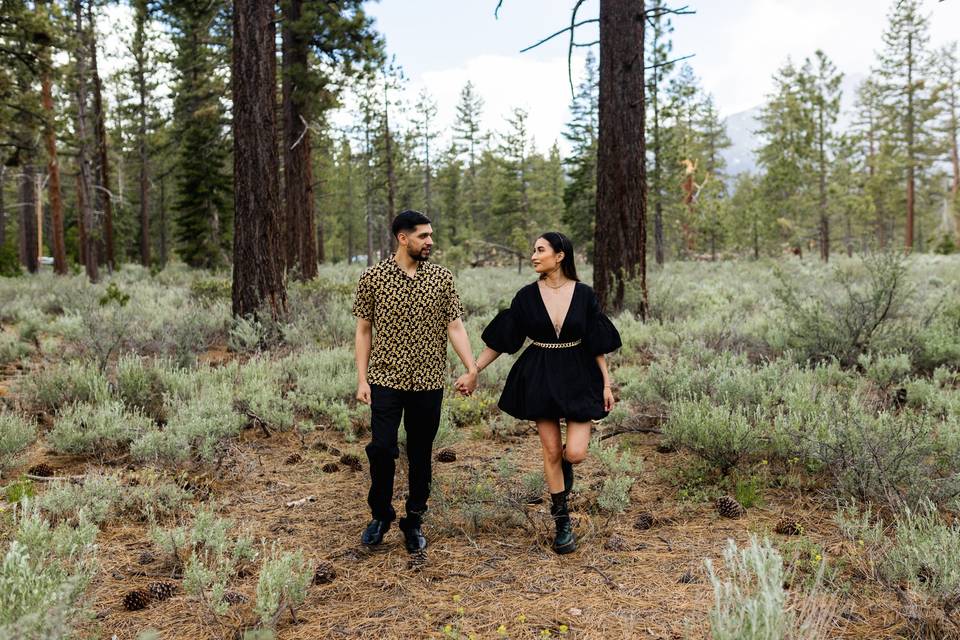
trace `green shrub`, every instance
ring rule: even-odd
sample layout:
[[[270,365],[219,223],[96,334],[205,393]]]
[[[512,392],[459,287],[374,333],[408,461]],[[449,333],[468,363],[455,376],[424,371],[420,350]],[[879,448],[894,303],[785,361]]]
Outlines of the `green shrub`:
[[[139,413],[126,411],[123,403],[116,401],[109,401],[96,405],[86,403],[73,405],[61,414],[47,438],[49,445],[56,451],[64,453],[85,454],[96,454],[102,458],[109,454],[123,451],[136,439],[153,428],[149,418]]]
[[[222,381],[208,381],[188,398],[171,398],[167,409],[168,422],[163,430],[154,429],[146,431],[131,444],[130,449],[132,456],[140,461],[183,462],[192,459],[212,462],[225,453],[227,440],[236,436],[247,422],[248,418],[235,412],[232,386]]]
[[[254,357],[238,368],[236,373],[238,380],[235,391],[235,401],[247,411],[255,415],[272,428],[286,430],[292,427],[294,421],[292,405],[282,394],[280,377],[281,371],[270,358]]]
[[[149,365],[145,359],[135,355],[124,355],[119,358],[116,369],[116,394],[131,411],[138,411],[159,423],[166,422],[165,397],[174,390],[175,378],[168,363],[156,361]]]
[[[118,475],[99,473],[88,473],[81,484],[59,483],[47,489],[37,501],[38,507],[54,521],[75,520],[82,510],[90,522],[99,525],[126,515],[133,515],[139,520],[155,521],[175,513],[190,499],[191,494],[175,484],[161,481],[156,477],[147,479],[135,486],[124,486]]]
[[[921,593],[938,606],[952,609],[960,592],[960,525],[945,523],[931,503],[921,503],[915,511],[907,509],[898,517],[892,542],[881,561],[881,569],[884,579],[890,584],[898,585],[905,584],[912,590]]]
[[[19,454],[36,439],[36,425],[29,421],[22,415],[0,408],[0,473],[17,464]]]
[[[621,449],[613,445],[604,445],[596,438],[591,441],[590,451],[599,461],[607,474],[596,502],[602,509],[614,513],[622,513],[630,505],[630,491],[638,475],[642,470],[642,460],[625,449]]]
[[[450,419],[455,427],[467,427],[480,424],[496,405],[496,401],[489,393],[481,391],[472,395],[466,396],[457,394],[447,400],[450,412]]]
[[[845,366],[854,366],[861,354],[869,352],[881,345],[888,350],[899,351],[910,345],[911,328],[907,308],[914,295],[909,283],[906,259],[899,251],[869,256],[862,261],[862,271],[844,266],[836,267],[830,278],[805,278],[803,282],[793,282],[783,270],[776,271],[779,284],[775,292],[783,311],[786,333],[786,345],[795,350],[804,361],[821,362],[835,359]]]
[[[908,354],[882,355],[876,355],[862,354],[858,360],[859,365],[863,368],[865,377],[874,382],[880,389],[886,389],[903,381],[910,373],[913,368]]]
[[[63,407],[76,403],[85,403],[96,404],[106,401],[110,396],[108,381],[93,363],[72,362],[68,364],[35,371],[27,377],[24,386],[24,398],[29,405],[39,410],[55,413]]]
[[[758,455],[763,449],[763,430],[759,423],[763,415],[750,414],[746,408],[715,405],[705,398],[696,400],[672,402],[670,409],[670,415],[663,427],[664,438],[671,444],[688,448],[723,473],[727,473],[744,460]]]
[[[0,638],[59,638],[68,636],[83,612],[82,596],[93,574],[94,540],[98,529],[82,517],[77,527],[62,524],[52,529],[36,510],[26,505],[15,517],[16,530],[0,563]]]
[[[254,612],[258,617],[262,626],[270,629],[275,628],[277,620],[283,611],[288,610],[293,611],[302,604],[306,597],[306,591],[312,577],[301,552],[278,552],[275,545],[263,563],[257,585]]]
[[[733,540],[729,540],[723,555],[727,578],[721,579],[709,558],[705,562],[715,598],[714,605],[709,614],[711,637],[715,640],[782,640],[828,638],[831,619],[831,607],[813,605],[808,594],[806,606],[800,606],[798,614],[789,606],[788,595],[784,587],[787,577],[784,571],[783,560],[767,539],[760,541],[753,535],[747,548],[739,549]]]
[[[18,360],[30,354],[32,350],[30,346],[21,340],[14,334],[0,331],[0,366],[4,366],[10,363]]]

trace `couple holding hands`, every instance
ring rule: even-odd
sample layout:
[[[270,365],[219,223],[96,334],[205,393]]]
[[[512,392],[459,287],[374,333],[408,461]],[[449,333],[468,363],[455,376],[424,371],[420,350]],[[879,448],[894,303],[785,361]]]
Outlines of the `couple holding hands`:
[[[475,361],[462,318],[462,308],[451,271],[428,261],[433,244],[431,221],[421,213],[409,210],[396,215],[391,230],[399,245],[395,255],[366,270],[358,282],[353,312],[357,319],[355,342],[358,377],[357,400],[371,405],[371,442],[366,446],[371,484],[367,500],[373,517],[361,535],[364,545],[379,545],[397,514],[392,505],[399,424],[403,419],[409,468],[409,492],[399,525],[410,553],[427,547],[421,526],[431,488],[432,446],[439,426],[446,375],[447,339],[468,371],[454,383],[459,393],[470,395],[477,387],[479,374],[502,353],[516,353],[528,337],[532,341],[510,370],[497,406],[516,419],[535,421],[541,442],[546,482],[551,494],[551,514],[557,527],[552,549],[561,554],[575,551],[576,543],[566,501],[574,481],[573,466],[584,460],[590,440],[592,421],[604,418],[614,405],[605,356],[621,346],[620,335],[602,312],[592,288],[577,279],[573,248],[568,238],[557,232],[546,232],[535,241],[531,263],[540,278],[517,291],[509,308],[500,311],[482,332],[484,349]],[[566,446],[562,441],[560,419],[566,421]]]

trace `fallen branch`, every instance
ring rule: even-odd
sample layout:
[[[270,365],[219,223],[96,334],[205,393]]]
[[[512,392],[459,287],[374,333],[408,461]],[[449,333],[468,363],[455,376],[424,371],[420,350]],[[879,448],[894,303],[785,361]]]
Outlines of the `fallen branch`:
[[[307,503],[314,502],[316,501],[316,497],[312,495],[300,499],[291,501],[286,503],[286,507],[297,507],[302,506]]]
[[[47,482],[62,480],[73,481],[80,481],[86,479],[85,475],[54,476],[39,476],[31,474],[24,474],[23,476],[32,481]]]
[[[622,587],[616,583],[608,576],[601,570],[595,566],[591,565],[585,565],[585,568],[592,570],[599,574],[605,581],[608,586],[613,589],[618,589]]]

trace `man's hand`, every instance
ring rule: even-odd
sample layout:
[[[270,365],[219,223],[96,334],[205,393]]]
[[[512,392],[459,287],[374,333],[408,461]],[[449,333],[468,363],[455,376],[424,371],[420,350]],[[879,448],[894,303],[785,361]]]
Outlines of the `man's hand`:
[[[478,372],[468,372],[459,377],[455,383],[456,390],[463,395],[471,395],[476,390],[478,383]]]
[[[366,404],[371,404],[371,392],[370,385],[366,382],[358,382],[358,388],[356,398],[359,402]]]

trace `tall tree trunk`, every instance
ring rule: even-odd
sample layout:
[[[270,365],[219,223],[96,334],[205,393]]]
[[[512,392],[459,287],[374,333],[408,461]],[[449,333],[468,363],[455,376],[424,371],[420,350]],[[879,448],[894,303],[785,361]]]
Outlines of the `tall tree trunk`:
[[[915,177],[915,170],[916,164],[914,144],[914,126],[915,122],[914,101],[915,87],[913,81],[913,68],[914,58],[912,33],[908,33],[907,42],[907,85],[906,89],[907,97],[906,132],[907,158],[907,178],[906,205],[907,209],[905,243],[905,247],[908,252],[912,251],[914,242]]]
[[[77,197],[79,214],[81,218],[83,243],[82,252],[87,274],[91,282],[96,282],[99,278],[97,256],[92,193],[92,179],[89,152],[87,101],[87,56],[85,44],[90,41],[83,24],[83,0],[73,0],[76,30],[76,36],[80,44],[75,49],[75,68],[77,91],[77,119],[76,126],[77,148],[77,162],[79,169]],[[92,28],[89,24],[87,29]]]
[[[4,191],[6,180],[6,166],[2,163],[0,163],[0,251],[2,251],[6,245],[6,215]]]
[[[42,58],[43,69],[41,83],[42,105],[44,113],[44,125],[45,143],[48,160],[48,185],[51,214],[51,221],[52,249],[55,273],[62,275],[67,273],[60,173],[57,151],[54,110],[52,97],[51,64],[49,48],[45,48]]]
[[[952,175],[950,192],[951,196],[950,204],[954,218],[956,238],[960,245],[960,152],[958,152],[958,137],[960,137],[960,121],[958,121],[958,106],[956,102],[956,92],[952,91],[948,93],[948,133],[952,171]]]
[[[625,282],[638,277],[641,294],[639,313],[645,319],[647,311],[645,204],[646,189],[644,123],[644,0],[600,0],[599,125],[597,183],[597,218],[595,230],[595,254],[594,285],[601,307],[619,309],[623,304]]]
[[[43,102],[47,122],[45,124],[45,139],[48,158],[48,172],[49,180],[48,185],[51,211],[52,243],[51,241],[55,273],[65,275],[67,270],[64,228],[59,165],[56,148],[56,137],[53,122],[53,106],[49,74],[45,73],[42,84]]]
[[[396,250],[396,238],[389,231],[393,217],[397,214],[396,205],[396,176],[394,160],[392,134],[389,122],[389,113],[388,82],[385,76],[384,81],[384,116],[387,183],[387,210],[384,219],[384,231],[389,234],[389,250],[392,252]]]
[[[94,130],[96,146],[96,164],[97,168],[95,176],[98,209],[103,212],[103,221],[105,260],[109,270],[113,271],[116,265],[113,226],[112,192],[110,190],[110,174],[105,114],[102,96],[102,81],[98,71],[98,61],[96,27],[93,15],[93,1],[87,4],[88,29],[89,33],[91,74],[94,103]]]
[[[36,190],[36,169],[33,163],[33,152],[27,162],[23,164],[22,169],[20,188],[20,233],[21,261],[30,273],[37,273],[39,266],[38,257],[39,253],[38,238],[38,222],[36,214],[36,200],[40,195]]]
[[[167,174],[160,175],[160,190],[159,213],[160,235],[160,262],[162,267],[167,266],[168,256],[167,231],[166,214],[166,190],[165,186]]]
[[[284,153],[285,233],[286,269],[295,271],[298,278],[305,281],[316,277],[320,231],[316,224],[312,169],[311,144],[311,133],[306,121],[304,103],[305,92],[296,86],[296,75],[305,73],[308,65],[308,41],[296,24],[301,18],[303,0],[288,0],[284,5],[287,11],[283,17],[282,48],[283,77],[282,82]]]
[[[139,100],[139,110],[137,127],[139,171],[139,210],[140,232],[139,246],[140,250],[140,261],[143,266],[149,266],[151,260],[149,205],[149,158],[147,150],[147,97],[145,61],[143,55],[135,56],[137,65],[135,79]],[[138,23],[138,27],[142,30],[142,26]]]
[[[830,253],[830,241],[829,220],[827,204],[827,170],[825,144],[825,135],[824,108],[821,103],[818,110],[818,187],[820,222],[820,255],[823,262],[828,262]]]
[[[367,267],[372,266],[374,262],[373,254],[375,229],[374,224],[374,215],[372,205],[372,171],[371,162],[372,152],[371,135],[369,118],[367,118],[365,124],[365,160],[366,164],[365,179],[365,205],[367,240]]]
[[[233,57],[232,64],[235,206],[232,311],[235,316],[259,316],[268,311],[275,320],[286,314],[287,304],[281,250],[278,141],[275,104],[276,90],[275,3],[256,0],[235,0],[233,11]]]

